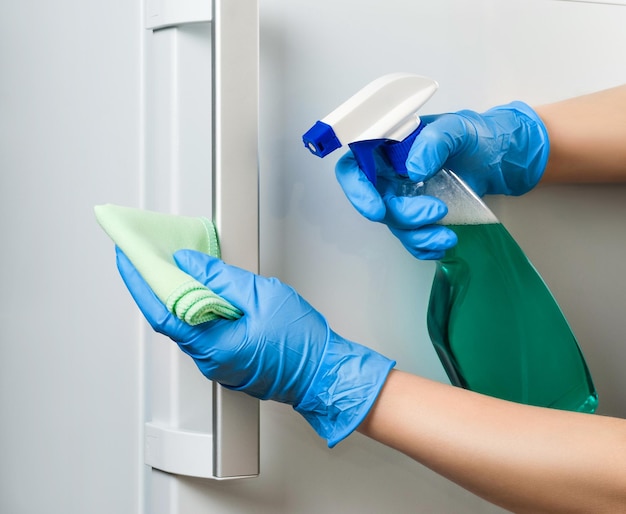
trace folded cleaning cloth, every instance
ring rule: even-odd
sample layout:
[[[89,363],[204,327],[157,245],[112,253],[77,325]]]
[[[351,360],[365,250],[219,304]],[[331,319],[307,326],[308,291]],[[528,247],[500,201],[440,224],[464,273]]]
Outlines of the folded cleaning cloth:
[[[94,207],[97,220],[105,231],[129,259],[160,300],[165,304],[169,311],[190,325],[195,325],[218,318],[236,319],[242,315],[241,311],[186,273],[179,269],[173,258],[173,254],[179,249],[191,249],[203,252],[219,258],[220,252],[217,235],[214,224],[210,220],[200,217],[191,217],[167,214],[108,204]]]

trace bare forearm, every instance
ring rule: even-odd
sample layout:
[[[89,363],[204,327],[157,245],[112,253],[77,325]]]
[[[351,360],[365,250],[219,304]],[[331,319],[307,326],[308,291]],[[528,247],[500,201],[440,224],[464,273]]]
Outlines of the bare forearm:
[[[543,182],[579,183],[597,183],[626,182],[626,85],[538,107],[534,108],[544,122],[548,131],[550,142],[550,154]]]
[[[525,406],[488,397],[398,371],[393,371],[373,409],[359,428],[360,432],[409,456],[456,483],[491,502],[515,512],[595,512],[619,512],[626,507],[626,420]]]

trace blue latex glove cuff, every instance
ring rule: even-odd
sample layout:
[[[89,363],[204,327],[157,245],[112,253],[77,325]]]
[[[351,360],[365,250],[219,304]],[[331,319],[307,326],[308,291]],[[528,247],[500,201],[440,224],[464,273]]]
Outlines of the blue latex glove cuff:
[[[495,194],[501,194],[518,196],[526,193],[535,187],[541,179],[545,170],[548,160],[550,148],[547,130],[543,122],[532,108],[524,102],[515,101],[506,105],[490,109],[485,115],[493,114],[497,115],[499,111],[508,110],[523,114],[516,118],[520,125],[513,128],[508,142],[504,144],[507,148],[503,155],[501,167],[502,172],[494,182],[492,187]]]
[[[328,342],[321,362],[309,388],[300,403],[294,407],[311,425],[320,436],[326,439],[330,449],[352,433],[362,422],[373,406],[395,362],[365,347],[347,340],[330,331]],[[345,380],[349,377],[358,377],[356,388],[353,379]]]

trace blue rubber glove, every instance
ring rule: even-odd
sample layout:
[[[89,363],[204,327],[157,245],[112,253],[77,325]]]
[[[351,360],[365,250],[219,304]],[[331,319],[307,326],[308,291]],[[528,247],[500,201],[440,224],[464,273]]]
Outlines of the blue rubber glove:
[[[549,148],[547,130],[537,114],[527,105],[521,102],[513,102],[507,105],[496,107],[482,114],[466,110],[457,113],[420,117],[425,126],[412,145],[406,163],[409,178],[415,182],[425,181],[442,168],[451,169],[464,179],[479,195],[490,194],[520,195],[532,189],[539,181],[547,163]],[[457,241],[456,234],[443,226],[435,224],[447,214],[447,207],[439,200],[428,196],[402,197],[396,195],[396,187],[385,178],[391,173],[386,163],[377,155],[378,182],[375,188],[359,168],[352,154],[348,152],[336,163],[336,176],[344,192],[357,211],[370,220],[384,223],[411,254],[420,259],[440,259]]]
[[[521,195],[531,190],[540,180],[546,167],[549,151],[549,143],[547,131],[542,121],[531,107],[521,102],[513,102],[506,105],[495,107],[481,114],[466,109],[457,113],[422,117],[425,127],[413,143],[406,162],[409,177],[416,182],[425,181],[443,167],[456,172],[479,196],[487,194]]]
[[[117,248],[117,264],[121,275],[135,301],[153,329],[170,337],[191,357],[205,376],[231,389],[241,391],[261,399],[268,399],[292,405],[332,447],[352,433],[367,415],[395,363],[370,349],[342,338],[331,330],[325,318],[291,288],[274,278],[266,278],[226,264],[215,258],[197,251],[183,250],[176,252],[174,257],[179,267],[219,295],[229,300],[243,312],[243,317],[234,321],[221,319],[194,326],[188,325],[171,315],[123,253]]]
[[[446,250],[457,244],[457,236],[453,231],[443,226],[434,224],[447,214],[447,207],[445,203],[436,198],[428,196],[414,196],[408,197],[396,195],[396,186],[383,175],[378,175],[376,187],[369,181],[358,165],[353,153],[349,152],[340,158],[335,168],[336,177],[348,199],[358,212],[369,220],[385,224],[411,254],[418,259],[426,260],[443,258]],[[377,169],[387,165],[377,158]]]

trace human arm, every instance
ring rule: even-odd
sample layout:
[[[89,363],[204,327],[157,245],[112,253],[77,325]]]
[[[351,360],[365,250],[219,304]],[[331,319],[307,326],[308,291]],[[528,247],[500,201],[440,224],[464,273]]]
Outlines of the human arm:
[[[517,513],[609,513],[622,512],[626,505],[626,420],[522,405],[493,398],[452,386],[394,370],[389,376],[376,403],[357,431],[401,452],[486,500]]]
[[[550,142],[550,152],[548,162],[542,179],[543,183],[611,183],[626,182],[626,84],[616,87],[550,104],[535,107],[535,110],[546,126]]]

